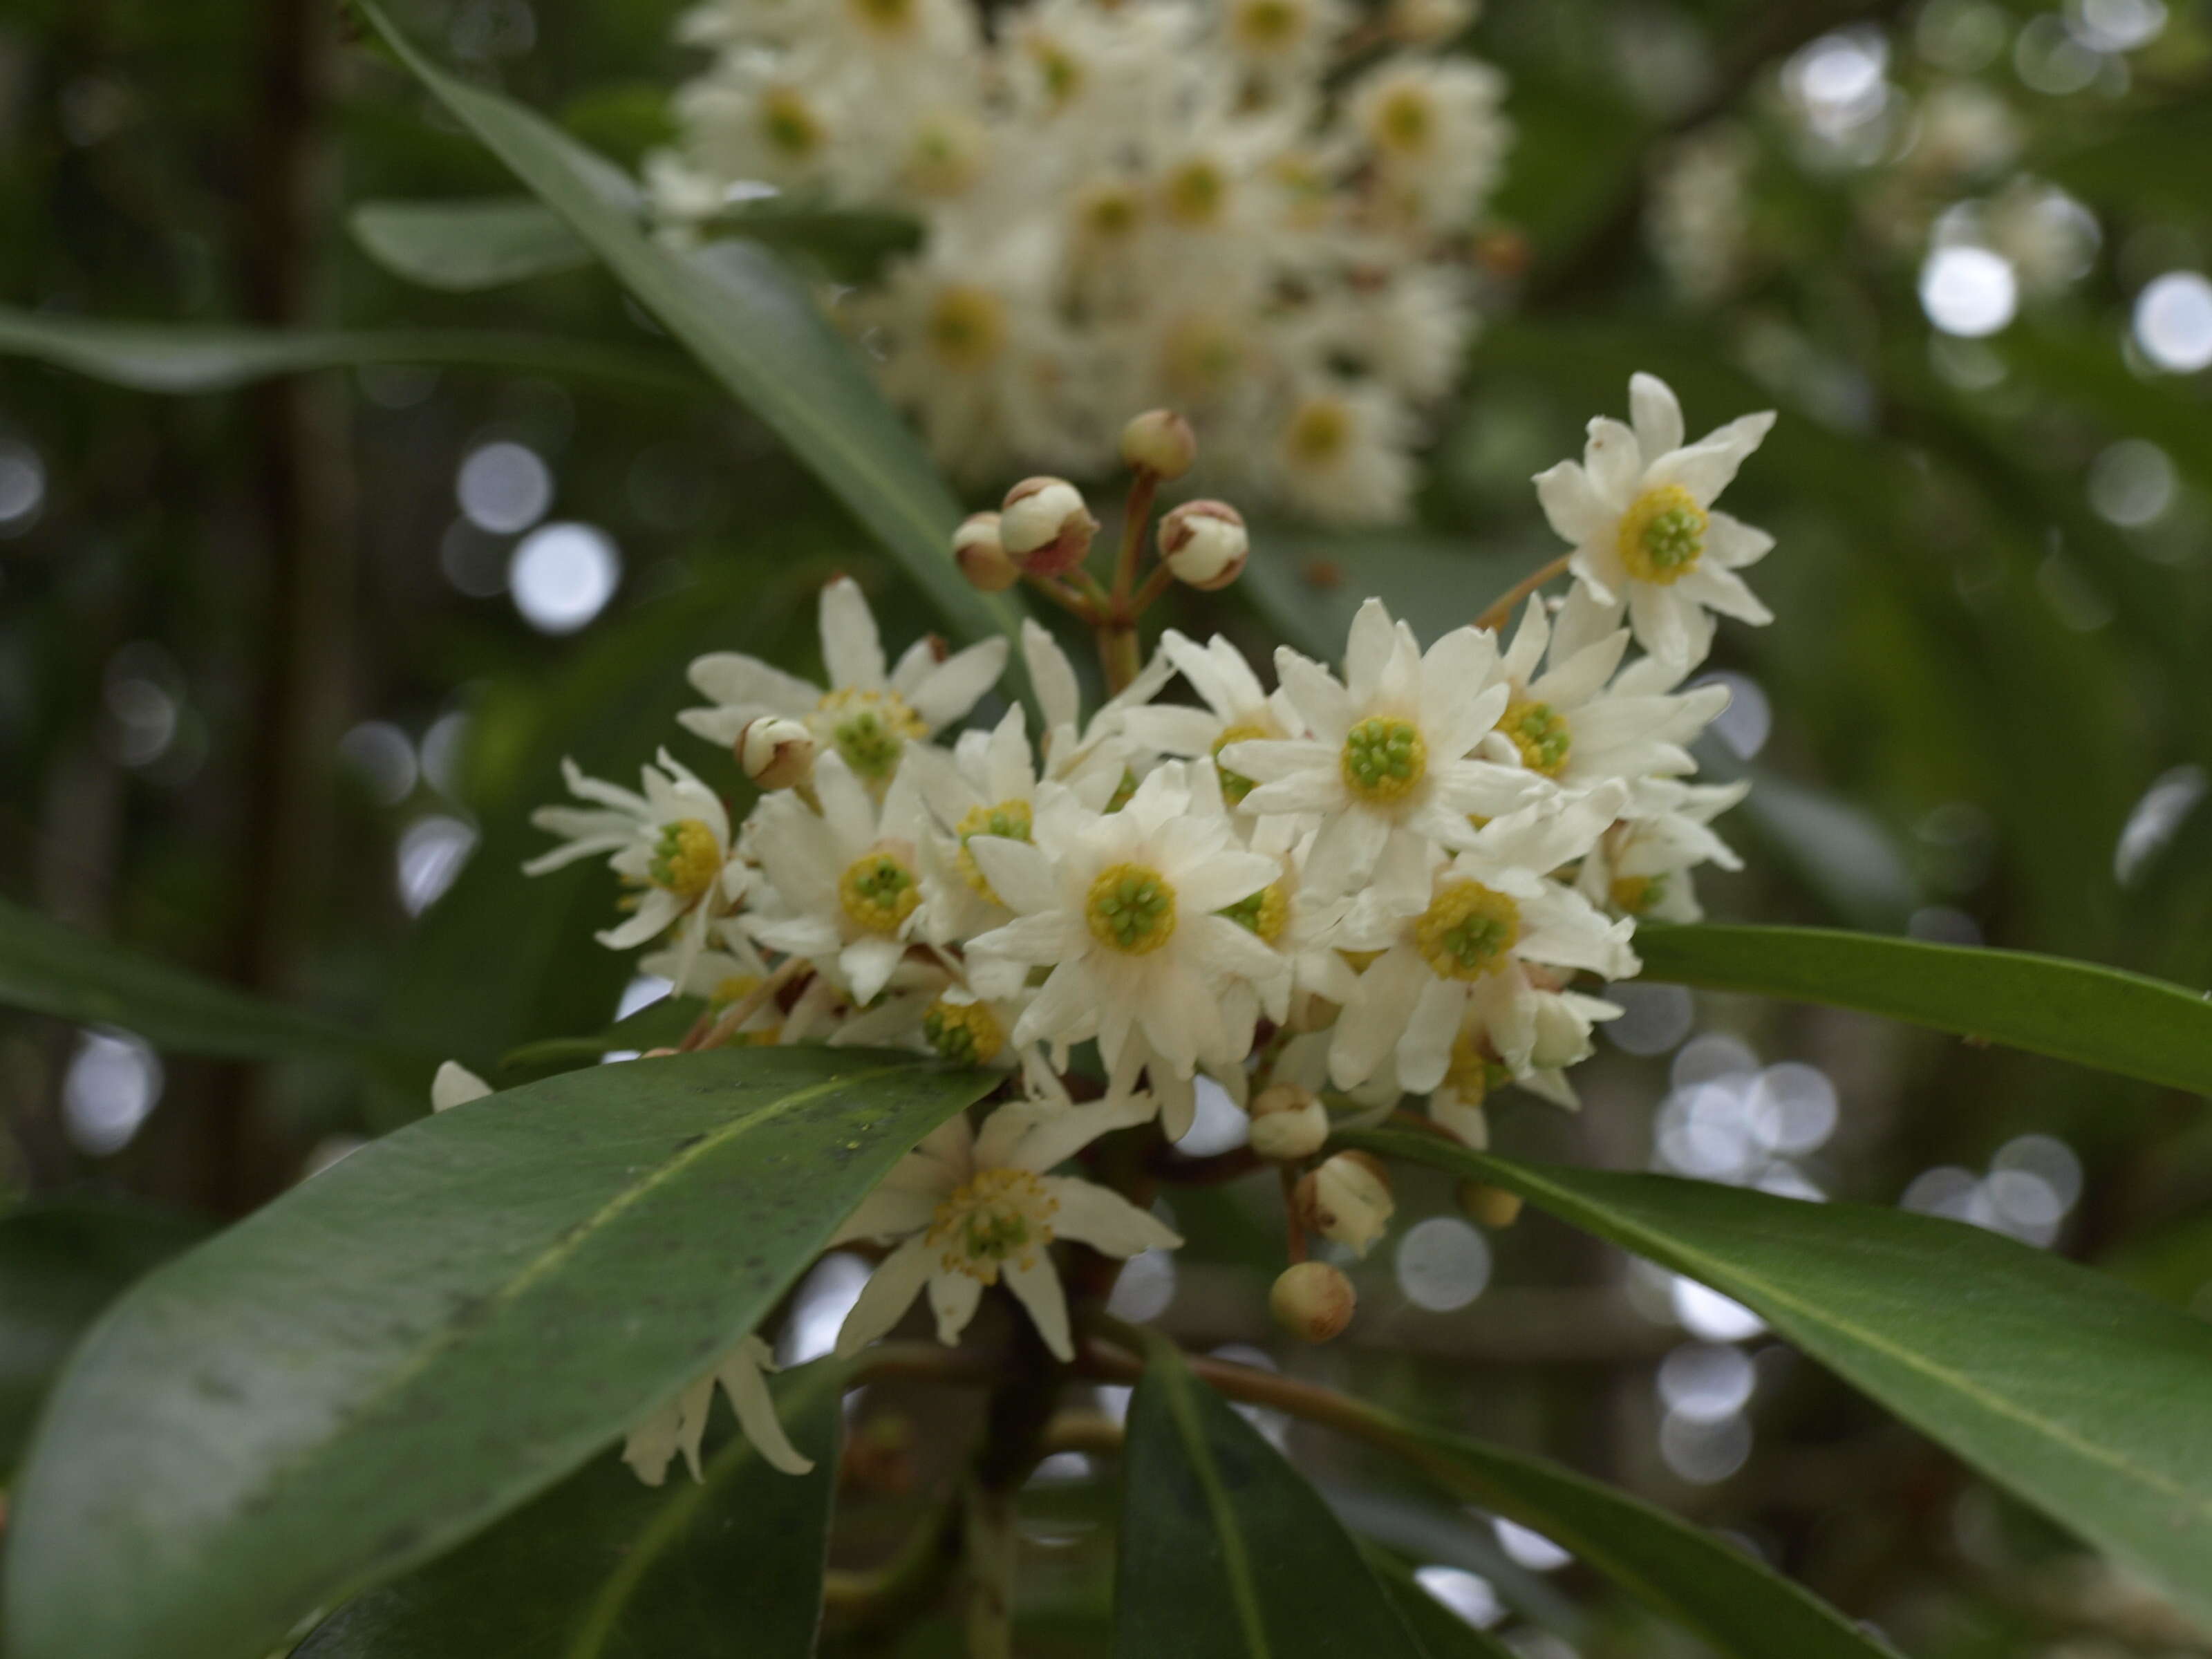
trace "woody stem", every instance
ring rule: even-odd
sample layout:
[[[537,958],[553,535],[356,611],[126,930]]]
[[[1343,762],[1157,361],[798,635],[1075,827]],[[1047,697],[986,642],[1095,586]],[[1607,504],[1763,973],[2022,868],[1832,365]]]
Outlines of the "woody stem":
[[[1495,631],[1504,629],[1510,620],[1513,611],[1525,600],[1547,583],[1566,573],[1572,556],[1562,556],[1541,567],[1497,599],[1480,615],[1475,623],[1476,628]]]

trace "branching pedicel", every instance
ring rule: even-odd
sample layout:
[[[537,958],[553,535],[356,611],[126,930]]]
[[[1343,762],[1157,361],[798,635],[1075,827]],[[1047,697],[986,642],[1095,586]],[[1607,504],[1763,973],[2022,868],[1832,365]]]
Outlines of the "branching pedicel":
[[[1329,1130],[1392,1115],[1403,1096],[1425,1096],[1431,1127],[1481,1146],[1487,1095],[1510,1084],[1571,1108],[1569,1073],[1617,1008],[1581,986],[1633,976],[1638,917],[1694,918],[1696,866],[1736,862],[1708,825],[1743,789],[1695,785],[1688,744],[1726,703],[1719,687],[1680,688],[1711,641],[1709,611],[1766,619],[1735,572],[1771,544],[1711,505],[1771,419],[1750,416],[1690,445],[1669,389],[1641,374],[1631,383],[1634,425],[1594,420],[1586,453],[1537,480],[1576,574],[1564,600],[1532,597],[1509,643],[1489,629],[1460,626],[1426,647],[1371,598],[1353,621],[1340,672],[1279,647],[1273,693],[1231,643],[1165,632],[1148,661],[1137,645],[1145,608],[1177,579],[1206,588],[1233,580],[1249,556],[1243,521],[1223,502],[1189,502],[1164,516],[1150,575],[1139,580],[1155,489],[1192,463],[1190,428],[1164,412],[1131,422],[1121,446],[1134,477],[1107,581],[1085,568],[1097,522],[1066,481],[1028,479],[955,538],[962,568],[987,586],[1024,580],[1095,632],[1110,697],[1086,720],[1073,667],[1041,626],[1025,623],[1022,643],[1045,724],[1034,742],[1018,704],[992,727],[948,733],[999,678],[1007,647],[995,640],[948,656],[926,639],[890,665],[859,588],[841,578],[820,605],[826,688],[741,655],[702,657],[690,676],[708,702],[682,715],[689,732],[730,747],[764,795],[733,834],[723,805],[665,750],[636,793],[568,772],[583,807],[545,807],[536,821],[564,839],[533,871],[601,854],[629,890],[607,946],[658,945],[641,963],[708,1005],[686,1048],[750,1042],[906,1047],[1008,1073],[1005,1100],[976,1127],[957,1118],[922,1141],[839,1235],[889,1248],[838,1343],[848,1353],[884,1334],[925,1291],[942,1341],[957,1345],[987,1288],[1011,1289],[1060,1361],[1074,1356],[1069,1303],[1053,1252],[1065,1240],[1118,1259],[1180,1242],[1147,1211],[1152,1158],[1107,1184],[1054,1172],[1104,1134],[1152,1124],[1170,1142],[1189,1129],[1201,1074],[1254,1112],[1251,1157],[1281,1166],[1294,1271],[1272,1299],[1288,1329],[1325,1340],[1352,1317],[1351,1286],[1333,1267],[1303,1259],[1309,1232],[1364,1253],[1389,1224],[1388,1171],[1359,1152],[1323,1157]],[[712,1388],[705,1379],[633,1436],[632,1461],[650,1475],[696,1441]],[[757,1339],[719,1375],[761,1432]],[[468,1079],[446,1074],[440,1104],[466,1095]],[[1179,676],[1198,702],[1160,701]]]

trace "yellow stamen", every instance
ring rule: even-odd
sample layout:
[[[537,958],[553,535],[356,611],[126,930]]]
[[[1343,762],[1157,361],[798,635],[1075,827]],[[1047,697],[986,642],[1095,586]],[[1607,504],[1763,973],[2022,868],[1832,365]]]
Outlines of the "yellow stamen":
[[[1129,955],[1148,954],[1165,945],[1176,931],[1177,921],[1175,889],[1158,871],[1127,862],[1109,866],[1095,879],[1086,901],[1085,917],[1091,935],[1101,945]]]
[[[1004,1048],[1005,1035],[1000,1023],[988,1006],[979,1002],[956,1003],[941,997],[931,1005],[923,1019],[924,1037],[941,1057],[958,1064],[975,1066],[988,1065]]]
[[[1670,585],[1697,568],[1705,548],[1710,517],[1688,490],[1679,485],[1669,484],[1649,489],[1638,497],[1620,521],[1617,545],[1623,562],[1632,579],[1662,586]]]
[[[1036,1176],[1026,1171],[995,1168],[979,1172],[937,1206],[925,1241],[939,1253],[942,1271],[963,1273],[987,1285],[997,1283],[1002,1267],[1009,1264],[1026,1272],[1055,1237],[1051,1219],[1060,1206]]]
[[[849,865],[840,878],[838,889],[842,908],[854,925],[870,933],[893,936],[921,902],[918,879],[910,866],[894,853],[878,850],[862,856]]]
[[[1289,897],[1283,883],[1279,881],[1218,912],[1243,927],[1266,943],[1273,944],[1285,930],[1290,916]]]
[[[1356,798],[1373,805],[1391,805],[1403,799],[1420,783],[1425,773],[1425,742],[1418,728],[1408,720],[1372,716],[1354,725],[1348,732],[1340,756],[1340,774],[1346,787]]]
[[[855,775],[872,782],[880,782],[896,770],[908,740],[927,738],[929,727],[897,693],[846,688],[828,692],[818,704],[817,719],[826,716],[830,739]]]
[[[1255,781],[1218,763],[1218,758],[1224,747],[1243,741],[1267,738],[1273,735],[1267,727],[1255,723],[1242,723],[1227,726],[1212,743],[1210,752],[1216,760],[1220,783],[1224,799],[1231,805],[1240,804],[1256,786]]]
[[[1023,799],[1009,799],[993,805],[979,805],[966,812],[955,830],[960,845],[955,863],[963,878],[975,891],[994,904],[1002,902],[975,860],[968,842],[976,835],[997,836],[1028,842],[1031,840],[1032,804]]]
[[[927,337],[939,362],[960,372],[975,372],[990,365],[1006,345],[1007,329],[1004,307],[996,295],[984,289],[970,284],[951,284],[941,290],[932,305],[926,326]]]
[[[1520,936],[1520,914],[1515,900],[1472,879],[1460,878],[1444,883],[1416,926],[1416,944],[1422,956],[1437,976],[1464,981],[1477,980],[1504,967]]]
[[[1547,703],[1524,699],[1510,703],[1498,721],[1498,729],[1514,744],[1527,768],[1549,777],[1556,777],[1565,769],[1571,750],[1571,734],[1567,720]]]
[[[704,894],[719,876],[723,862],[722,852],[713,830],[701,819],[683,819],[662,825],[648,870],[650,882],[688,903]]]

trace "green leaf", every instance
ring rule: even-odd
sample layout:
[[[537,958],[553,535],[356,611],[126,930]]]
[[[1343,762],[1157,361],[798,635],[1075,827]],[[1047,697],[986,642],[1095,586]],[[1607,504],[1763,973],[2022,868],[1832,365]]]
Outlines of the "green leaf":
[[[906,1055],[796,1047],[720,1050],[579,1071],[460,1106],[374,1142],[140,1284],[88,1337],[56,1389],[15,1495],[5,1582],[11,1659],[233,1659],[266,1652],[302,1617],[439,1554],[554,1483],[691,1380],[759,1322],[822,1249],[836,1225],[922,1134],[996,1085],[995,1077],[941,1070]]]
[[[1437,1137],[1372,1132],[1345,1136],[1346,1142],[1502,1186],[1564,1220],[1695,1279],[1751,1307],[1783,1335],[1985,1474],[2154,1582],[2199,1616],[2212,1615],[2212,1325],[2158,1303],[2115,1280],[1973,1226],[1857,1204],[1815,1204],[1679,1178],[1520,1164],[1454,1147]]]
[[[204,1235],[205,1224],[186,1215],[95,1198],[38,1200],[0,1216],[0,1486],[27,1443],[36,1411],[71,1348],[104,1309],[131,1284]]]
[[[1445,1607],[1420,1585],[1409,1565],[1388,1551],[1371,1546],[1362,1546],[1361,1554],[1427,1659],[1512,1659],[1511,1650]]]
[[[309,1012],[270,1003],[85,933],[0,899],[0,1004],[79,1024],[122,1026],[167,1052],[236,1059],[262,1059],[300,1055],[367,1056],[382,1053],[374,1039]]]
[[[1328,1505],[1253,1426],[1196,1378],[1170,1346],[1153,1346],[1128,1413],[1115,1600],[1115,1653],[1118,1659],[1283,1659],[1356,1653],[1363,1659],[1420,1659],[1420,1650]]]
[[[876,390],[860,359],[771,253],[756,244],[730,240],[684,254],[662,246],[641,231],[627,205],[629,185],[619,171],[532,111],[442,71],[419,52],[371,0],[356,3],[406,67],[607,265],[617,278],[737,398],[772,428],[904,566],[958,634],[969,637],[1015,630],[1021,612],[1006,596],[984,596],[968,585],[951,560],[949,538],[960,517],[959,506],[915,438]]]
[[[1902,931],[1917,903],[1917,887],[1894,839],[1875,816],[1830,793],[1745,763],[1710,735],[1694,747],[1702,781],[1720,784],[1748,777],[1753,787],[1733,814],[1835,918],[1857,929],[1878,932]]]
[[[2198,991],[2100,965],[2033,954],[1817,929],[1703,926],[1639,928],[1636,940],[1644,978],[1850,1007],[2196,1092],[2212,1093],[2212,1001]]]
[[[548,1039],[520,1046],[503,1055],[499,1066],[501,1073],[516,1078],[531,1078],[598,1063],[609,1052],[678,1046],[708,1006],[702,998],[664,996],[595,1033],[580,1036]]]
[[[318,1628],[290,1656],[296,1659],[614,1659],[625,1655],[702,1656],[732,1651],[798,1659],[811,1651],[820,1613],[845,1366],[826,1360],[775,1380],[779,1413],[796,1448],[817,1465],[810,1474],[795,1478],[769,1467],[742,1434],[728,1432],[703,1461],[702,1480],[692,1481],[679,1459],[663,1488],[648,1488],[616,1456],[602,1457],[453,1553],[398,1581],[357,1597]],[[714,1407],[727,1427],[727,1405]]]
[[[531,198],[489,198],[455,201],[374,201],[360,204],[349,213],[348,223],[356,240],[376,261],[398,276],[422,285],[453,292],[476,292],[535,276],[581,269],[593,263],[592,255],[555,214]]]
[[[217,325],[124,323],[34,313],[0,306],[0,356],[23,356],[115,386],[155,393],[198,394],[222,392],[273,376],[313,370],[380,364],[447,365],[596,380],[659,396],[698,396],[702,385],[685,364],[665,356],[577,340],[488,331],[422,330],[278,331]]]
[[[1682,1624],[1731,1659],[1887,1659],[1890,1650],[1856,1628],[1840,1613],[1731,1543],[1639,1499],[1551,1463],[1404,1419],[1393,1419],[1396,1447],[1430,1479],[1457,1496],[1540,1532],[1615,1582],[1654,1610]],[[1402,1136],[1386,1135],[1393,1151]]]

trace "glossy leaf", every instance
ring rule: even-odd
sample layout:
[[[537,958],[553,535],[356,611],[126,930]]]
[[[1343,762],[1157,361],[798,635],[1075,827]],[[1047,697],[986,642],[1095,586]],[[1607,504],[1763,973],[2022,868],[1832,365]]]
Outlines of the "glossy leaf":
[[[263,1653],[301,1617],[439,1554],[547,1487],[699,1373],[764,1316],[860,1200],[921,1135],[996,1085],[995,1077],[939,1069],[902,1054],[796,1048],[723,1050],[578,1071],[458,1107],[374,1142],[140,1284],[86,1340],[57,1389],[13,1498],[6,1587],[10,1659],[230,1659]]]
[[[1347,1142],[1504,1187],[1550,1213],[1744,1302],[1788,1339],[1982,1471],[2158,1584],[2200,1616],[2212,1613],[2212,1584],[2203,1571],[2212,1541],[2212,1328],[2107,1277],[1966,1224],[1861,1205],[1808,1203],[1707,1182],[1517,1164],[1462,1150],[1433,1136],[1382,1132],[1346,1136]]]
[[[411,282],[452,292],[476,292],[535,276],[580,269],[592,264],[592,257],[558,216],[531,198],[495,198],[448,202],[371,201],[356,205],[348,219],[355,240],[385,268]]]
[[[903,565],[960,634],[971,637],[1013,629],[1020,611],[1006,596],[985,597],[969,586],[951,561],[949,541],[961,509],[915,436],[877,392],[860,360],[771,253],[752,242],[726,240],[684,254],[650,240],[628,210],[631,186],[619,171],[531,110],[445,72],[427,59],[370,0],[356,3],[409,70],[594,252],[619,280],[719,381],[772,428]]]
[[[775,1380],[779,1412],[796,1448],[817,1467],[799,1478],[771,1468],[730,1422],[726,1401],[715,1402],[720,1443],[710,1437],[701,1480],[693,1481],[678,1459],[662,1487],[647,1488],[617,1455],[605,1455],[458,1550],[416,1572],[355,1599],[315,1630],[290,1659],[627,1659],[627,1656],[741,1654],[765,1659],[801,1659],[811,1651],[820,1615],[845,1366],[824,1361]]]
[[[131,1284],[204,1235],[205,1224],[183,1214],[111,1200],[64,1198],[34,1201],[0,1216],[0,1486],[21,1455],[39,1406],[73,1346],[106,1306]]]
[[[2100,965],[2028,953],[1808,928],[1700,926],[1641,928],[1635,942],[1649,979],[1816,1002],[1861,1010],[2199,1093],[2212,1093],[2212,1000],[2201,992]]]
[[[1411,1567],[1387,1551],[1369,1546],[1361,1550],[1364,1559],[1427,1659],[1511,1659],[1511,1650],[1442,1604],[1419,1584]]]
[[[698,396],[703,385],[685,365],[664,356],[571,339],[488,331],[402,329],[375,331],[268,331],[231,325],[96,321],[0,307],[0,355],[27,357],[116,386],[159,394],[203,394],[226,391],[273,376],[321,369],[385,364],[456,366],[594,380],[658,395]]]
[[[1421,1651],[1345,1530],[1320,1497],[1250,1424],[1195,1377],[1174,1351],[1161,1344],[1152,1350],[1128,1412],[1115,1599],[1115,1653],[1118,1659],[1296,1659],[1355,1653],[1364,1659],[1421,1659]]]
[[[501,1060],[501,1074],[513,1078],[530,1078],[598,1063],[607,1053],[678,1046],[708,1005],[702,998],[664,996],[595,1033],[582,1036],[547,1039],[511,1049]]]
[[[167,1052],[238,1059],[262,1059],[303,1054],[359,1055],[376,1052],[374,1040],[312,1013],[253,997],[0,900],[0,1004],[79,1024],[122,1026]]]

